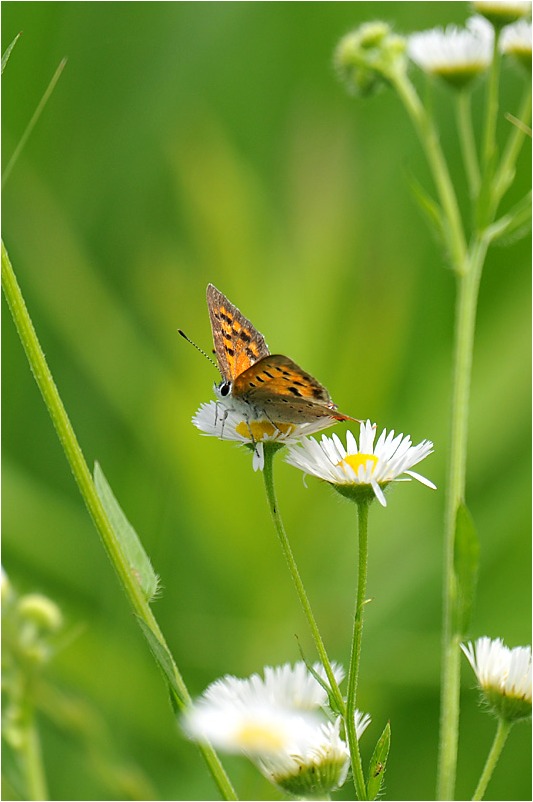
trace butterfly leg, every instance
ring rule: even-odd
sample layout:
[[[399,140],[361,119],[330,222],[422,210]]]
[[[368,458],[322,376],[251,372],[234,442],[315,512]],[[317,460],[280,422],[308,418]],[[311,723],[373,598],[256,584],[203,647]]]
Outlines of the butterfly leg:
[[[224,429],[225,423],[229,414],[229,410],[222,404],[218,401],[216,401],[215,428],[218,422],[219,406],[223,406],[223,411],[221,415],[222,424],[221,427],[220,439],[224,439]]]

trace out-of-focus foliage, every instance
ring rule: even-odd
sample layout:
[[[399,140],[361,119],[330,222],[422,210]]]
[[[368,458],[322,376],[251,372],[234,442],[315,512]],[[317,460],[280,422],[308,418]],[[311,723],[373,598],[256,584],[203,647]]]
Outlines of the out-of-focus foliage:
[[[349,27],[374,18],[387,19],[401,33],[467,18],[467,3],[29,3],[3,3],[2,51],[23,30],[3,75],[3,160],[5,166],[62,56],[69,57],[64,73],[3,192],[3,235],[42,344],[87,459],[100,462],[120,504],[141,536],[163,586],[154,611],[193,695],[227,671],[243,676],[269,665],[316,655],[271,526],[260,475],[252,473],[250,453],[197,434],[189,420],[218,377],[210,364],[176,335],[179,326],[207,350],[211,343],[204,289],[210,280],[250,317],[274,351],[288,354],[327,385],[341,410],[435,443],[435,453],[422,468],[440,489],[435,493],[415,483],[391,488],[388,509],[371,509],[369,579],[359,704],[374,719],[361,744],[365,766],[388,719],[393,733],[385,787],[388,799],[430,799],[434,793],[439,695],[442,522],[448,444],[454,281],[409,189],[413,178],[429,183],[419,146],[397,98],[385,91],[365,102],[349,99],[333,73],[332,50]],[[59,701],[41,716],[44,757],[52,799],[106,799],[115,793],[96,755],[111,748],[124,764],[136,766],[161,799],[208,799],[217,794],[197,751],[178,732],[162,681],[83,506],[20,347],[7,309],[3,309],[3,563],[19,592],[40,591],[58,602],[72,635],[47,671],[48,681],[62,693],[84,700],[82,715],[100,722],[88,747],[87,728],[69,726]],[[530,252],[527,238],[490,251],[481,289],[473,379],[467,501],[481,540],[480,573],[470,635],[500,637],[511,647],[530,641]],[[330,656],[347,664],[356,566],[355,515],[350,505],[310,478],[307,484],[277,457],[279,505]],[[492,740],[495,723],[478,710],[473,675],[464,662],[458,798],[470,797]],[[530,799],[530,739],[527,725],[515,727],[489,789],[488,799]],[[453,176],[464,179],[448,89],[435,87],[434,105]],[[224,760],[242,799],[271,798],[273,791],[244,759]],[[503,66],[500,136],[509,130],[503,112],[516,112],[525,80],[515,68]],[[509,204],[524,194],[532,167],[526,151]],[[484,96],[482,82],[473,101],[478,125]]]

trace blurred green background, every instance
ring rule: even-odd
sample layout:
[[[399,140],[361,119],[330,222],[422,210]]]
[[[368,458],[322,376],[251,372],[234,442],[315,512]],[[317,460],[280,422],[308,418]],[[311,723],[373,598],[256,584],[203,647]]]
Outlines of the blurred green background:
[[[391,488],[387,510],[375,505],[371,512],[369,582],[359,703],[374,719],[361,744],[365,765],[388,718],[392,724],[392,750],[386,777],[387,799],[428,799],[434,796],[438,720],[442,528],[448,443],[454,282],[408,188],[412,175],[431,187],[421,151],[397,97],[386,91],[366,102],[347,97],[332,68],[332,51],[340,36],[362,21],[385,18],[401,33],[467,19],[467,3],[415,2],[219,3],[31,3],[2,3],[2,50],[23,30],[3,78],[3,162],[5,166],[62,56],[68,66],[3,191],[3,236],[54,377],[90,466],[97,458],[161,576],[163,592],[153,608],[192,694],[225,672],[245,676],[267,665],[299,660],[298,642],[311,660],[314,650],[271,524],[260,475],[252,473],[249,452],[198,434],[189,420],[201,402],[211,399],[215,370],[176,334],[179,326],[208,351],[212,345],[204,291],[211,280],[256,324],[274,352],[286,353],[325,383],[341,410],[435,443],[435,452],[419,469],[439,486],[436,493],[414,483]],[[40,719],[51,799],[102,799],[137,798],[210,799],[217,795],[195,746],[183,740],[175,724],[162,681],[79,496],[3,301],[3,565],[16,589],[46,593],[61,605],[69,633],[46,678],[74,704],[78,724],[69,723],[59,703]],[[473,379],[467,499],[482,541],[480,581],[471,636],[502,637],[510,647],[530,642],[530,244],[527,238],[490,251],[481,289]],[[277,486],[282,514],[330,656],[347,665],[356,567],[355,514],[350,505],[313,479],[307,483],[278,457]],[[470,797],[493,738],[495,723],[479,709],[473,674],[464,660],[457,799]],[[487,793],[487,799],[530,799],[530,727],[516,726]],[[242,758],[223,758],[242,799],[276,798],[276,791]],[[448,90],[436,86],[434,102],[453,175],[461,183],[463,174]],[[509,130],[502,112],[517,112],[524,79],[512,65],[503,69],[500,135]],[[531,158],[526,151],[506,205],[522,196],[529,183]],[[473,97],[477,124],[482,110],[483,86]],[[354,798],[350,784],[337,797]],[[94,726],[89,742],[79,732]]]

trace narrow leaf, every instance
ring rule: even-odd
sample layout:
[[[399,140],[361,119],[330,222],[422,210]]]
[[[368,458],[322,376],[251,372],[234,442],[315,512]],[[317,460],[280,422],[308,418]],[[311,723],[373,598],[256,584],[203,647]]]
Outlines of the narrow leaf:
[[[422,211],[428,220],[430,224],[436,231],[440,239],[444,240],[444,230],[442,214],[440,206],[433,199],[416,179],[410,174],[409,181],[411,190]]]
[[[463,636],[468,633],[476,589],[480,550],[479,541],[472,517],[465,504],[461,503],[457,509],[454,550],[454,565],[457,583],[457,589],[455,611],[455,628],[458,635]]]
[[[148,642],[150,649],[168,684],[170,695],[171,703],[175,713],[182,709],[185,704],[176,681],[172,659],[166,647],[142,618],[138,617],[137,620]]]
[[[5,52],[2,56],[1,63],[1,71],[2,75],[8,61],[12,51],[22,32],[19,32],[7,48]]]
[[[298,641],[298,646],[302,660],[309,672],[315,679],[327,694],[329,706],[334,713],[341,714],[335,696],[329,685],[327,680],[323,679],[316,671],[311,663],[309,663],[305,656],[302,647]]]
[[[367,786],[368,800],[375,800],[379,794],[382,788],[389,751],[391,733],[390,722],[388,722],[382,734],[378,740],[370,761]]]
[[[131,572],[140,585],[146,599],[150,602],[158,592],[159,580],[136,532],[127,519],[112,491],[97,461],[94,468],[94,476],[95,488],[109,519]]]

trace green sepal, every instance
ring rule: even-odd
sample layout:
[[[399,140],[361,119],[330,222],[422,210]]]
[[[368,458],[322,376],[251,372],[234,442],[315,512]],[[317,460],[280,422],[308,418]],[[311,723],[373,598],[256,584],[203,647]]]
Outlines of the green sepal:
[[[159,584],[159,578],[155,572],[140,540],[137,534],[125,516],[108,483],[98,462],[96,462],[94,468],[94,478],[95,488],[114,531],[130,571],[139,584],[147,601],[151,601],[157,595]]]
[[[1,63],[1,71],[2,75],[8,61],[12,51],[22,32],[19,32],[15,37],[6,50],[2,56]]]
[[[376,744],[369,766],[367,790],[369,800],[375,800],[379,794],[382,788],[389,751],[391,733],[390,722],[388,722]]]
[[[474,522],[468,509],[463,502],[457,508],[454,545],[454,566],[456,581],[456,587],[454,624],[455,632],[461,637],[467,634],[469,629],[476,589],[479,561],[480,544]]]

